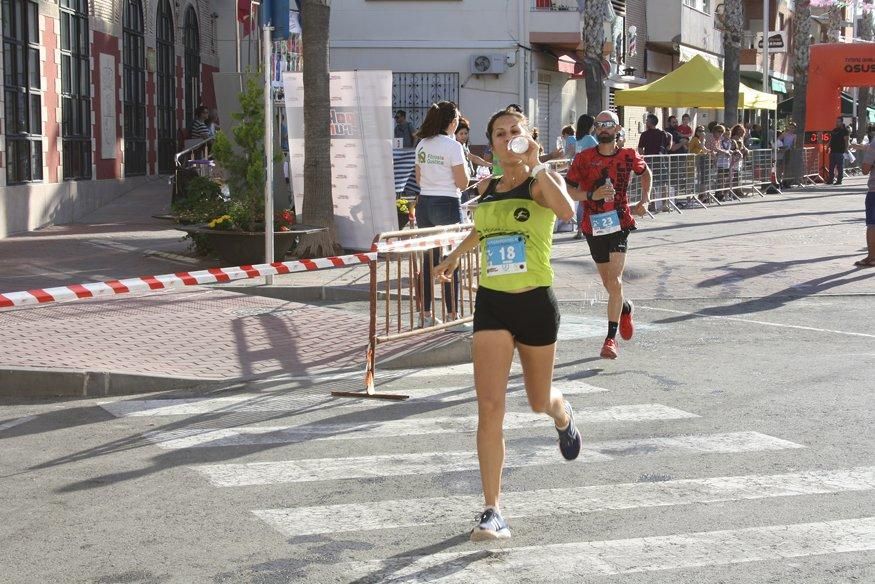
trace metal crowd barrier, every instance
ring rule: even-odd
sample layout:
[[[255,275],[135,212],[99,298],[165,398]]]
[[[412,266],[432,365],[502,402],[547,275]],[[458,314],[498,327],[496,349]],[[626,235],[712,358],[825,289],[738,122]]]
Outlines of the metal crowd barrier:
[[[472,321],[478,279],[480,259],[478,247],[462,255],[453,284],[436,284],[431,277],[426,277],[425,262],[434,265],[468,236],[472,227],[469,223],[420,229],[408,229],[380,234],[374,239],[372,251],[377,253],[377,259],[370,262],[370,306],[369,337],[366,357],[365,392],[331,392],[336,396],[403,400],[408,396],[393,394],[377,394],[374,389],[377,347],[382,344],[449,328]],[[430,293],[433,314],[442,322],[436,324],[427,322],[424,309],[424,297]]]
[[[821,173],[820,162],[820,157],[819,153],[815,147],[803,147],[803,167],[801,181],[802,186],[808,186],[813,185],[823,181]]]
[[[763,196],[762,186],[772,184],[774,167],[771,149],[752,150],[742,159],[735,157],[728,159],[709,154],[648,155],[643,157],[652,171],[651,201],[655,211],[676,211],[680,213],[682,208],[700,207],[707,208],[707,204],[720,204],[752,195]],[[641,200],[641,182],[634,174],[628,191],[630,204]]]

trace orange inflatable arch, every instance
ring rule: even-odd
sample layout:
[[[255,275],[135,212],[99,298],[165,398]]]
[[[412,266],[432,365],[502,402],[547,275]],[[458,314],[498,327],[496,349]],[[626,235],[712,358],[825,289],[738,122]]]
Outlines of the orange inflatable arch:
[[[818,44],[810,46],[810,56],[806,102],[805,132],[827,133],[834,128],[836,119],[841,116],[840,93],[843,87],[875,87],[875,43],[862,43],[848,44]]]

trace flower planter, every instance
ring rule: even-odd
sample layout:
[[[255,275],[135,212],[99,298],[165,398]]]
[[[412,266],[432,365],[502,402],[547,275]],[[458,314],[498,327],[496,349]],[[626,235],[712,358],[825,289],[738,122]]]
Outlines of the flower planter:
[[[198,225],[179,228],[184,231],[201,236],[206,240],[207,244],[219,258],[225,266],[253,265],[265,263],[265,232],[252,232],[217,230]],[[278,231],[274,233],[274,256],[273,261],[283,261],[287,253],[293,249],[299,237],[305,234],[323,230],[303,225],[294,225],[290,231]]]

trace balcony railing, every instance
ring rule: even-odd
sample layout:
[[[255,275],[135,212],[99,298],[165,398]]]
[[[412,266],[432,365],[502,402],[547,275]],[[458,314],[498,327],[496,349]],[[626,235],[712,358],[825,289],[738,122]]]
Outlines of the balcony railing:
[[[578,4],[576,0],[531,0],[531,11],[578,11]]]

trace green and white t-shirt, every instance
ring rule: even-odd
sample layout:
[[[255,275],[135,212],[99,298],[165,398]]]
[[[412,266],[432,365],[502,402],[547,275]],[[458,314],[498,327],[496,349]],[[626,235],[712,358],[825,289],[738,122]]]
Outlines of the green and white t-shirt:
[[[462,144],[445,134],[440,134],[435,136],[421,140],[416,148],[416,164],[420,171],[420,181],[421,195],[426,196],[461,197],[461,190],[456,187],[452,169],[454,165],[466,165],[466,159]]]

